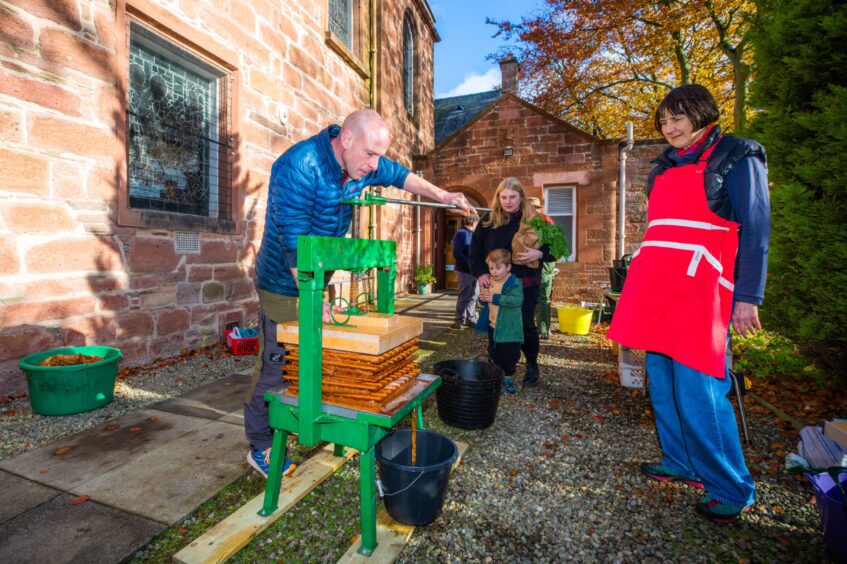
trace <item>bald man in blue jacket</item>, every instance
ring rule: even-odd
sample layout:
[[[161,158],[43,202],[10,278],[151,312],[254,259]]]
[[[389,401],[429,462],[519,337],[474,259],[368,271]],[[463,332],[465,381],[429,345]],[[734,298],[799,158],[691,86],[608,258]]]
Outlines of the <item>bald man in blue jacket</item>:
[[[301,235],[344,237],[349,228],[352,212],[351,206],[341,204],[342,200],[357,198],[366,186],[394,186],[441,203],[456,205],[466,214],[476,213],[463,194],[444,191],[384,156],[390,144],[390,134],[384,121],[375,110],[363,109],[350,114],[341,126],[331,125],[317,134],[294,145],[276,160],[271,172],[263,238],[256,262],[256,285],[260,301],[259,320],[261,349],[244,409],[245,431],[250,444],[247,462],[267,478],[273,433],[269,425],[269,411],[263,395],[269,389],[279,385],[285,360],[285,349],[277,340],[277,324],[297,319],[297,298],[296,275],[297,237]],[[329,303],[324,303],[324,321],[329,321]],[[286,458],[284,471],[287,475],[294,467]]]

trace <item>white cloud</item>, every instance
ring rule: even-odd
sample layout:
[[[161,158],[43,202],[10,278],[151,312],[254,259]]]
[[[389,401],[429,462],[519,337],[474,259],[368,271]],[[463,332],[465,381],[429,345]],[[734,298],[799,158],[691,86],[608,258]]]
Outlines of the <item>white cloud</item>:
[[[495,67],[482,74],[472,73],[465,74],[463,81],[457,86],[445,93],[436,95],[437,98],[450,97],[493,90],[493,89],[501,84],[501,79],[500,70]]]

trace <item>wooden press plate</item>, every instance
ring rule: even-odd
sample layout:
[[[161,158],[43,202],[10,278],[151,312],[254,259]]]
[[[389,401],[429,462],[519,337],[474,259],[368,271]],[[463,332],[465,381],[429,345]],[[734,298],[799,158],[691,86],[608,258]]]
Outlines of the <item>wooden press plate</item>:
[[[423,330],[423,319],[409,316],[377,314],[369,314],[351,317],[348,325],[334,325],[324,324],[322,330],[322,348],[374,355],[382,354],[420,335]],[[299,344],[299,330],[297,321],[278,324],[278,339],[281,344]]]

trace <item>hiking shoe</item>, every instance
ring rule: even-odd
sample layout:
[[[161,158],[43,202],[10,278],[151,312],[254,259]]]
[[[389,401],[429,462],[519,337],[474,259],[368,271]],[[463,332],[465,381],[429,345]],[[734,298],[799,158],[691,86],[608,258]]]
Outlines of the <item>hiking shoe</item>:
[[[247,454],[247,460],[248,464],[261,473],[263,477],[267,478],[269,467],[271,452],[271,447],[263,450],[260,449],[252,450]],[[289,476],[296,469],[296,465],[286,456],[283,469],[283,476]]]
[[[740,506],[721,503],[707,495],[697,502],[696,507],[697,511],[716,524],[730,524],[736,522],[742,512],[748,512],[753,504]]]
[[[704,485],[700,480],[677,475],[670,472],[660,463],[645,463],[641,465],[641,472],[652,479],[662,482],[672,482],[677,481],[682,482],[696,489],[703,489]]]
[[[506,394],[511,395],[516,395],[516,390],[513,379],[510,377],[505,377],[503,384],[503,390]]]
[[[525,374],[524,378],[522,382],[522,388],[531,388],[537,386],[539,383],[539,369],[537,364],[535,365],[527,365]]]

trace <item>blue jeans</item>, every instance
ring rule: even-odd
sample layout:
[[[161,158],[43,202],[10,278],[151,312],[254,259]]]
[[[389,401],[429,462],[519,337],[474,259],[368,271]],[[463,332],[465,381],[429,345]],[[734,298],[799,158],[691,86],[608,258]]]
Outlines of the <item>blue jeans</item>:
[[[662,464],[672,473],[702,480],[707,494],[721,503],[739,506],[749,505],[755,501],[755,486],[744,460],[734,410],[728,396],[732,384],[729,375],[720,380],[687,367],[662,354],[647,352],[646,367],[658,434],[663,454]]]

